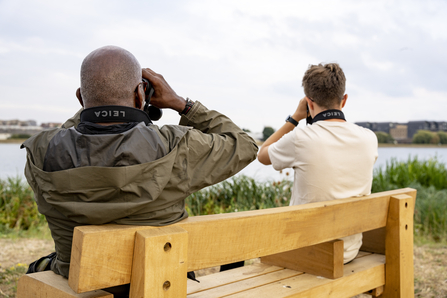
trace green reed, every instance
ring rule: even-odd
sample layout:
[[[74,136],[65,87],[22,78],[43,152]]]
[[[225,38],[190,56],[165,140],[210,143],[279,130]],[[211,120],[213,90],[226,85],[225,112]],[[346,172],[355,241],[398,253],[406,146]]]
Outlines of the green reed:
[[[380,168],[375,170],[374,174],[372,192],[378,192],[391,189],[407,187],[411,184],[417,183],[424,187],[434,186],[438,190],[447,189],[447,172],[446,165],[438,161],[437,157],[421,161],[416,157],[409,157],[407,161],[399,161],[394,158],[387,162],[385,168]]]
[[[240,176],[235,176],[220,183],[209,187],[190,195],[186,200],[187,211],[191,216],[200,215],[243,211],[288,206],[291,193],[292,182],[286,180],[275,182],[267,182],[261,183],[252,178],[242,175]]]
[[[6,231],[10,229],[25,230],[45,224],[45,220],[44,216],[38,213],[36,204],[34,200],[34,195],[28,184],[22,181],[21,177],[10,177],[5,180],[0,180],[0,230]]]
[[[386,167],[377,169],[374,173],[372,192],[377,192],[399,188],[410,187],[417,189],[417,195],[414,218],[415,234],[424,237],[429,238],[435,241],[447,241],[447,172],[446,165],[438,161],[436,157],[431,159],[421,161],[416,157],[410,158],[404,162],[393,159],[386,163]]]
[[[375,170],[373,181],[372,192],[377,192],[406,187],[412,187],[418,190],[414,220],[416,235],[436,241],[447,241],[447,172],[446,165],[440,162],[436,158],[422,161],[415,157],[403,162],[392,159],[383,167]],[[189,216],[234,212],[288,206],[293,182],[288,180],[260,182],[248,176],[235,176],[220,183],[206,188],[191,195],[186,200],[186,206]],[[0,180],[0,231],[5,229],[26,230],[45,225],[45,218],[38,213],[32,191],[26,182],[22,182],[19,177]]]

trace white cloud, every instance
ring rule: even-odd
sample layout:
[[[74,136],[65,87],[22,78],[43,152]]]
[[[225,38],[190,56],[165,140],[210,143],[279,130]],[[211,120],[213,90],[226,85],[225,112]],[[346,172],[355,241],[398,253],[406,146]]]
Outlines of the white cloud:
[[[287,115],[292,113],[302,95],[301,78],[308,65],[323,62],[339,62],[345,71],[348,80],[347,89],[350,96],[347,107],[348,120],[391,121],[424,117],[445,118],[440,111],[446,97],[447,58],[444,50],[447,45],[447,4],[443,1],[313,1],[214,1],[126,1],[108,0],[67,2],[53,1],[21,1],[5,0],[0,3],[0,118],[19,118],[26,114],[41,122],[51,120],[62,121],[79,107],[73,92],[79,84],[78,72],[83,57],[96,48],[108,44],[119,45],[133,52],[143,65],[162,73],[179,94],[201,100],[208,106],[225,112],[239,124],[254,131],[260,131],[265,124],[279,128]],[[165,113],[163,120],[177,122],[176,113]]]

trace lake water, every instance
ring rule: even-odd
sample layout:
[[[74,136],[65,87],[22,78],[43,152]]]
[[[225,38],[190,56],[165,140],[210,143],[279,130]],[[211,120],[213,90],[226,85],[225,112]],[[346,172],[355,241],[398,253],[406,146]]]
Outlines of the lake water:
[[[447,163],[447,147],[441,147],[421,148],[413,147],[382,147],[378,149],[379,151],[379,156],[374,168],[382,167],[386,166],[386,162],[393,158],[404,161],[411,157],[417,156],[420,160],[425,160],[436,156],[440,162]],[[26,149],[20,149],[20,144],[0,144],[0,179],[4,179],[13,176],[19,176],[24,177],[23,171],[26,160]],[[240,172],[261,181],[272,180],[293,179],[293,169],[287,169],[280,173],[272,168],[272,166],[264,166],[256,160]]]

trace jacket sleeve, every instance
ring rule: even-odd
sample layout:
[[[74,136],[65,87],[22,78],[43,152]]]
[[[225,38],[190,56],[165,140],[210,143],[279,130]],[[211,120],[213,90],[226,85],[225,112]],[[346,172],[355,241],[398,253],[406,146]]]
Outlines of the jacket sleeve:
[[[189,178],[188,193],[194,192],[202,188],[222,181],[236,174],[253,161],[256,157],[258,150],[257,144],[252,138],[236,125],[226,116],[216,111],[210,110],[197,101],[187,115],[183,115],[179,124],[185,126],[191,126],[195,129],[188,130],[180,145],[185,147],[186,155],[182,162],[186,168],[187,174]]]

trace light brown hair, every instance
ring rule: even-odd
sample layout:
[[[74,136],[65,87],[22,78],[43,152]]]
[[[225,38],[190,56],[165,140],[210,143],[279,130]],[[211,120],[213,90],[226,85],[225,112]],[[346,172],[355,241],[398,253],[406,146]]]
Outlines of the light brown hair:
[[[302,85],[304,88],[304,92],[306,96],[323,108],[330,109],[338,106],[341,102],[345,93],[345,87],[346,79],[342,69],[337,63],[329,63],[327,64],[310,65],[305,74],[302,81]]]

